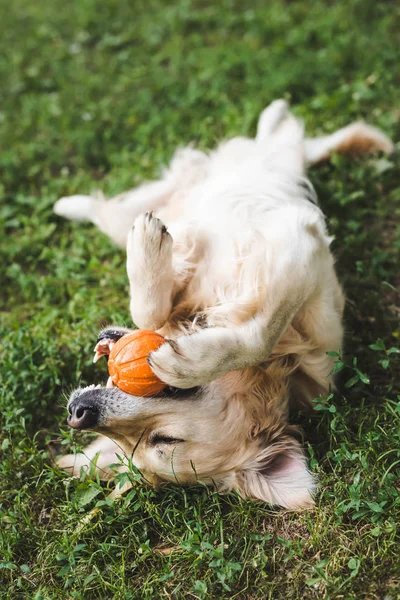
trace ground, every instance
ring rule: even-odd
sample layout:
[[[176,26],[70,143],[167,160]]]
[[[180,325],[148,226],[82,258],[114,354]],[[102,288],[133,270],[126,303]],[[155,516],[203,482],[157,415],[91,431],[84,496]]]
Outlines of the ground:
[[[2,7],[0,137],[1,334],[0,598],[16,600],[197,598],[393,600],[400,597],[399,522],[400,507],[399,296],[397,292],[400,240],[398,224],[400,198],[397,156],[354,159],[337,157],[311,174],[335,240],[333,249],[347,297],[345,352],[338,360],[339,392],[316,401],[314,416],[292,415],[302,425],[311,467],[320,481],[315,510],[294,514],[230,496],[221,497],[205,488],[151,490],[140,484],[117,503],[106,498],[110,490],[95,479],[71,480],[54,466],[53,454],[84,443],[88,436],[71,433],[66,424],[66,396],[78,384],[105,381],[105,363],[91,364],[92,350],[99,326],[111,322],[130,325],[123,253],[91,226],[64,222],[51,212],[57,197],[100,188],[111,195],[156,175],[176,147],[191,141],[206,149],[227,135],[254,134],[258,112],[274,98],[286,97],[312,133],[329,132],[361,117],[382,128],[396,142],[399,138],[398,40],[400,5],[389,0],[287,1],[222,0],[218,2],[149,0],[133,2],[82,0],[42,2],[17,0]],[[85,514],[96,506],[100,509],[89,523],[80,527]]]

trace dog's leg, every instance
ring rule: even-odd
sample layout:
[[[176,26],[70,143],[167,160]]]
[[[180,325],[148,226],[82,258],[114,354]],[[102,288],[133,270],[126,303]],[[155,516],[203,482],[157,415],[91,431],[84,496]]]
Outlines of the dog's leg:
[[[256,140],[259,144],[269,140],[270,136],[275,132],[278,127],[289,115],[289,107],[287,102],[283,99],[279,99],[274,101],[266,108],[262,112],[259,118],[257,128]]]
[[[371,153],[379,151],[390,153],[394,150],[394,146],[390,139],[378,129],[363,122],[356,122],[341,129],[330,135],[313,138],[306,138],[303,144],[303,127],[301,121],[297,120],[290,112],[287,102],[283,100],[275,100],[260,115],[257,128],[256,143],[262,145],[267,150],[272,150],[273,165],[287,168],[288,164],[295,164],[300,175],[303,169],[303,161],[309,166],[327,159],[334,152],[357,155]],[[289,152],[295,151],[296,160],[293,161]]]
[[[307,138],[304,143],[306,164],[312,165],[327,159],[334,152],[357,155],[371,153],[379,151],[390,153],[394,150],[394,146],[390,139],[378,129],[361,122],[357,122],[341,129],[330,135],[314,138]]]
[[[79,195],[61,198],[54,206],[55,213],[66,218],[79,221],[90,221],[113,240],[117,245],[125,247],[128,233],[138,215],[149,210],[157,210],[166,204],[174,189],[174,183],[170,177],[163,180],[143,185],[134,190],[125,193],[110,200],[105,200],[89,196],[83,196]]]
[[[153,370],[161,380],[169,385],[180,388],[189,388],[201,385],[212,381],[231,371],[244,369],[261,363],[266,360],[296,312],[294,304],[282,303],[272,314],[260,316],[240,327],[234,328],[217,327],[205,329],[195,334],[179,337],[175,340],[163,345],[160,349],[150,354],[148,361]]]
[[[254,318],[241,326],[207,328],[192,335],[179,337],[150,354],[149,363],[157,375],[168,384],[180,388],[190,388],[213,380],[233,370],[242,369],[259,364],[265,361],[296,314],[305,304],[310,296],[323,285],[320,281],[325,281],[325,273],[329,273],[332,268],[332,261],[327,247],[317,226],[309,224],[299,229],[296,223],[297,215],[292,213],[292,209],[280,217],[288,223],[293,217],[293,228],[289,228],[281,239],[275,239],[274,246],[269,248],[269,260],[265,263],[266,279],[268,286],[263,310]],[[292,245],[285,244],[287,239],[294,240]],[[274,232],[271,230],[270,243]]]
[[[54,208],[55,213],[66,218],[79,221],[90,221],[122,248],[126,246],[128,233],[138,215],[148,211],[157,211],[167,205],[173,194],[179,190],[188,191],[190,187],[204,177],[207,169],[208,159],[205,154],[189,146],[176,152],[169,167],[164,173],[160,180],[142,185],[110,200],[89,196],[77,195],[62,198],[55,203]]]
[[[289,110],[288,103],[283,100],[276,100],[269,105],[261,114],[258,122],[256,139],[256,143],[260,148],[261,154],[266,157],[266,163],[269,169],[288,172],[300,176],[304,174],[304,153],[303,149],[304,129],[302,122],[295,117]]]
[[[173,277],[172,260],[172,238],[162,221],[149,213],[138,216],[135,224],[128,236],[127,249],[127,270],[130,286],[131,301],[130,308],[133,321],[139,328],[156,330],[161,328],[168,319],[172,306]]]
[[[57,459],[57,464],[61,469],[65,470],[71,475],[76,476],[80,475],[81,468],[88,473],[92,468],[98,472],[100,479],[107,480],[114,477],[117,471],[109,466],[119,462],[117,455],[123,456],[123,452],[119,446],[112,440],[104,436],[100,436],[95,440],[82,452],[75,454],[71,454],[62,456]]]

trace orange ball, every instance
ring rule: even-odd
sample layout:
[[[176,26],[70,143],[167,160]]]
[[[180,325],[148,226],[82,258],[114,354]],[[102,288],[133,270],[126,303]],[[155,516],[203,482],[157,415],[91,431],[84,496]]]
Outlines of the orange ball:
[[[143,330],[137,330],[122,337],[117,341],[111,350],[108,361],[108,367],[109,373],[113,382],[118,388],[127,393],[137,396],[149,397],[154,395],[163,390],[167,386],[154,373],[148,364],[146,360],[149,353],[157,349],[166,341],[164,337],[153,331]]]

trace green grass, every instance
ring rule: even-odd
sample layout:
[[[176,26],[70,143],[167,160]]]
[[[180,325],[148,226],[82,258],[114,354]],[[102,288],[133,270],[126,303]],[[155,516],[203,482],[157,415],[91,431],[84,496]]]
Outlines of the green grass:
[[[386,0],[290,1],[224,0],[217,2],[148,0],[135,2],[82,0],[43,2],[18,0],[1,6],[0,200],[1,354],[0,598],[15,600],[189,598],[393,600],[400,597],[399,523],[400,507],[400,444],[399,335],[399,230],[400,194],[397,157],[352,160],[339,157],[311,174],[330,224],[339,274],[347,293],[346,344],[338,394],[318,401],[313,417],[295,417],[303,426],[312,468],[321,483],[315,511],[293,515],[231,496],[221,497],[205,488],[151,490],[140,485],[114,504],[107,497],[109,490],[94,479],[70,480],[54,466],[52,455],[85,441],[82,435],[73,435],[66,426],[65,397],[76,384],[104,381],[104,365],[91,365],[92,346],[99,326],[108,322],[129,323],[123,254],[90,226],[72,224],[54,217],[51,207],[59,196],[101,188],[110,195],[155,175],[177,146],[193,140],[204,149],[230,134],[254,134],[258,113],[271,99],[287,97],[312,133],[327,132],[361,117],[383,128],[395,141],[399,139],[398,33],[400,26],[400,4]],[[102,510],[79,532],[83,516],[96,505]]]

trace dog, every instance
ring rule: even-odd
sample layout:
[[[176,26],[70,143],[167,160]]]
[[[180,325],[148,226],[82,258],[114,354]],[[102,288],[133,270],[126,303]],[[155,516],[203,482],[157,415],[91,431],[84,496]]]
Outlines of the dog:
[[[125,454],[153,486],[169,481],[184,485],[200,482],[213,485],[222,492],[237,490],[241,495],[290,509],[312,507],[317,482],[309,470],[297,428],[289,423],[289,407],[310,406],[312,400],[334,385],[332,370],[334,359],[326,353],[342,347],[344,295],[336,276],[325,220],[314,191],[305,174],[306,168],[328,158],[332,152],[358,153],[393,150],[392,143],[382,132],[364,123],[354,123],[331,135],[315,138],[305,138],[302,123],[294,117],[285,101],[277,100],[261,113],[255,139],[237,137],[220,144],[215,151],[204,153],[191,146],[178,150],[159,181],[146,184],[106,202],[102,197],[76,196],[59,199],[54,208],[56,214],[75,220],[89,220],[118,245],[126,248],[132,320],[138,328],[156,330],[168,338],[166,343],[149,355],[149,364],[157,376],[169,386],[163,394],[149,398],[132,397],[115,387],[91,386],[74,390],[68,404],[70,426],[79,430],[92,430],[101,434],[83,453],[61,457],[58,465],[76,476],[94,462],[102,478],[112,477],[114,472],[108,465],[118,462],[117,455]],[[129,330],[112,326],[103,330],[98,341],[110,346]]]

